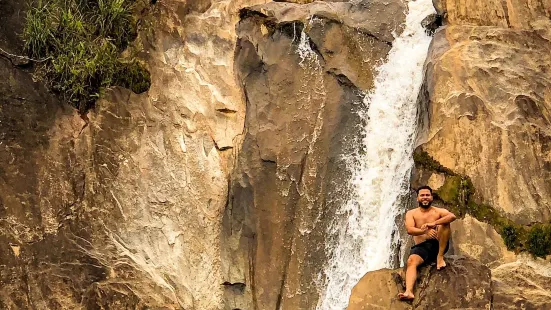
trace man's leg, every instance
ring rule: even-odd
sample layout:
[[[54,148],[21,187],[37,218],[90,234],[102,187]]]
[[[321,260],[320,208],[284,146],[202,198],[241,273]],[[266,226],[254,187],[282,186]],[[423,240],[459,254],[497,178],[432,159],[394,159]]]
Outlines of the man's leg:
[[[444,260],[444,253],[448,243],[449,238],[451,233],[450,224],[443,224],[445,225],[440,225],[439,224],[437,233],[438,231],[439,250],[437,258],[437,270],[439,270],[447,266]]]
[[[401,293],[397,296],[402,300],[413,300],[414,298],[413,289],[415,282],[417,278],[417,267],[423,263],[423,258],[417,254],[413,254],[409,256],[407,261],[406,278],[406,291],[403,293]]]

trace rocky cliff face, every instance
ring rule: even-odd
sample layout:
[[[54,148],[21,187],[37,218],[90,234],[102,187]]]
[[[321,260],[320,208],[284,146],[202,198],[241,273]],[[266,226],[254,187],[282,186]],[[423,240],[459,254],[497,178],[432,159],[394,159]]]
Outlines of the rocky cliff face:
[[[551,107],[549,77],[551,62],[549,55],[551,34],[550,5],[548,1],[464,1],[444,0],[433,2],[444,20],[444,26],[435,33],[425,68],[426,80],[420,100],[422,110],[421,125],[424,129],[419,152],[424,152],[436,161],[428,163],[425,155],[418,157],[414,184],[427,183],[438,189],[439,202],[449,205],[464,205],[458,212],[471,214],[451,225],[454,230],[452,237],[454,252],[476,258],[491,267],[496,295],[523,282],[503,272],[520,258],[507,249],[529,241],[521,241],[516,229],[530,229],[528,225],[551,222],[551,185],[550,112]],[[512,297],[494,297],[494,307],[508,309]],[[515,306],[526,305],[527,300],[539,300],[535,297],[518,297],[527,291],[519,288]],[[530,267],[518,267],[524,272],[531,269],[529,277],[539,278]],[[542,235],[532,240],[543,243],[546,237]],[[548,270],[549,262],[539,267]],[[545,307],[540,304],[531,307]]]
[[[14,66],[13,59],[7,55],[1,59],[2,71],[7,78],[2,81],[1,162],[0,204],[2,208],[2,308],[13,309],[143,308],[188,309],[219,309],[224,307],[220,246],[221,221],[227,198],[230,154],[242,131],[245,110],[241,89],[234,78],[235,25],[239,17],[237,13],[241,7],[265,1],[164,1],[154,7],[155,25],[138,40],[155,82],[147,94],[137,95],[121,89],[114,90],[85,117],[81,118],[32,81],[30,73]],[[2,3],[2,17],[20,33],[24,14],[23,3]],[[21,54],[19,36],[2,36],[2,48],[7,52]]]
[[[372,86],[375,68],[392,47],[393,35],[403,21],[405,5],[400,0],[328,1],[204,0],[184,1],[157,1],[151,9],[154,22],[135,42],[152,75],[150,91],[139,96],[123,89],[112,89],[87,116],[80,116],[33,80],[31,63],[12,54],[22,54],[19,34],[25,13],[24,3],[4,0],[0,5],[0,20],[5,27],[0,32],[0,136],[0,309],[314,309],[324,277],[319,275],[326,260],[326,230],[346,189],[343,185],[349,176],[341,156],[356,151],[359,101]],[[492,1],[488,2],[443,0],[435,4],[445,17],[447,27],[436,33],[426,68],[428,74],[423,94],[425,141],[421,148],[447,168],[471,178],[480,201],[503,211],[520,225],[551,220],[549,104],[549,74],[550,6],[544,1]],[[536,272],[531,264],[519,264],[492,227],[477,218],[468,217],[456,223],[454,251],[477,258],[493,268],[494,304],[547,307],[548,274]],[[419,169],[416,181],[440,185],[448,184],[446,174]],[[480,267],[470,261],[457,264],[470,272]],[[487,302],[486,292],[478,301]]]
[[[137,95],[122,89],[113,89],[84,117],[54,99],[40,84],[32,81],[32,69],[18,68],[20,59],[7,54],[22,54],[18,36],[2,35],[2,72],[9,78],[2,82],[0,205],[2,209],[2,309],[118,309],[151,308],[161,309],[312,308],[317,298],[316,282],[325,258],[324,233],[337,197],[347,175],[340,155],[353,149],[359,120],[355,112],[364,92],[371,87],[376,63],[388,54],[393,36],[403,18],[404,5],[400,1],[348,3],[276,3],[260,6],[265,0],[207,1],[161,1],[151,8],[155,24],[140,35],[135,45],[140,47],[153,79],[149,92]],[[13,22],[15,32],[21,32],[24,4],[3,2],[2,20]]]
[[[233,307],[244,309],[311,309],[315,307],[322,281],[321,274],[326,258],[327,227],[331,222],[338,204],[343,197],[348,174],[342,155],[353,153],[358,145],[360,119],[357,113],[364,92],[372,86],[376,62],[388,53],[393,38],[390,31],[399,27],[399,18],[387,24],[387,16],[403,16],[404,6],[398,1],[392,1],[384,5],[374,1],[356,5],[349,3],[313,3],[309,5],[275,3],[247,8],[241,12],[242,18],[238,26],[237,61],[238,77],[243,86],[247,108],[243,143],[239,148],[236,167],[232,174],[230,197],[224,220],[227,247],[229,283],[243,288],[228,295]]]
[[[424,149],[445,167],[471,178],[480,200],[506,212],[509,217],[519,224],[544,223],[551,221],[551,180],[550,116],[549,70],[551,66],[549,55],[551,34],[550,3],[545,1],[513,1],[506,4],[499,1],[482,2],[474,1],[450,1],[438,1],[437,6],[446,17],[446,27],[435,35],[427,65],[428,127]]]

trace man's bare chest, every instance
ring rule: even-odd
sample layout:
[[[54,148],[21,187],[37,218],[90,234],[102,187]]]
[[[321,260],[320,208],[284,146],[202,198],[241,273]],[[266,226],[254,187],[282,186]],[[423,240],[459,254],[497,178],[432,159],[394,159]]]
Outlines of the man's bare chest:
[[[435,211],[431,211],[431,212],[422,213],[420,212],[416,214],[414,214],[415,226],[418,227],[422,226],[424,224],[433,222],[439,219],[440,218],[439,214]]]

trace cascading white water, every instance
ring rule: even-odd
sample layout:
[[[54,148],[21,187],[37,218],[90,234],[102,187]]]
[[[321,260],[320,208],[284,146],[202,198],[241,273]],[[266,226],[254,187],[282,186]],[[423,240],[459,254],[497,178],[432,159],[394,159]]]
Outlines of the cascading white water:
[[[317,309],[324,310],[341,310],[346,309],[352,288],[366,272],[390,266],[394,247],[399,238],[396,232],[395,218],[400,210],[399,199],[408,193],[409,185],[409,178],[413,164],[412,156],[416,131],[416,101],[422,82],[422,68],[431,39],[421,25],[422,20],[435,11],[431,0],[417,0],[408,2],[409,8],[403,33],[395,39],[386,63],[379,67],[373,90],[364,99],[366,126],[364,130],[363,149],[366,151],[354,158],[353,176],[351,183],[354,193],[348,202],[342,206],[337,215],[340,219],[333,224],[330,232],[335,238],[335,243],[326,245],[332,254],[325,272],[326,277],[325,292],[320,298]]]

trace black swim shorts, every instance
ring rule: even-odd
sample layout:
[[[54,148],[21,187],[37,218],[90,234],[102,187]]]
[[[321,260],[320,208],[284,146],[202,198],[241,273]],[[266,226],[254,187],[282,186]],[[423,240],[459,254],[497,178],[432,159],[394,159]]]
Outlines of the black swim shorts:
[[[426,264],[433,262],[436,260],[439,250],[439,243],[437,239],[428,239],[418,244],[414,245],[411,249],[410,255],[415,254],[420,256],[424,261],[423,263]],[[445,253],[449,250],[449,240],[446,246]]]

